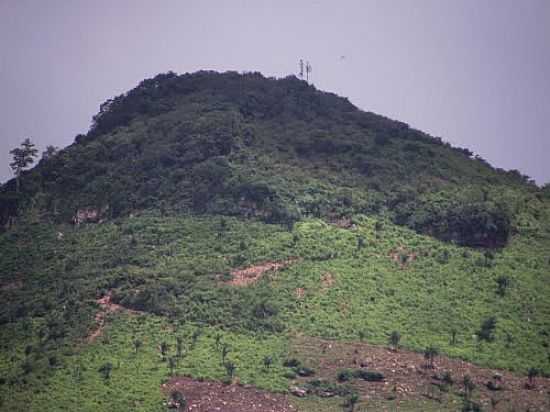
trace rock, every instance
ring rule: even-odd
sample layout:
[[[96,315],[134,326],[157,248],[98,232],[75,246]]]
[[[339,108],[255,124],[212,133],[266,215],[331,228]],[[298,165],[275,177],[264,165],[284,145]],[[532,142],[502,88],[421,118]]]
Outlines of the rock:
[[[305,397],[307,393],[307,392],[305,389],[294,386],[289,388],[290,393],[298,397]]]
[[[78,225],[82,223],[99,223],[102,221],[101,216],[108,210],[108,206],[100,209],[93,207],[86,207],[77,209],[76,213],[72,220],[74,224]]]

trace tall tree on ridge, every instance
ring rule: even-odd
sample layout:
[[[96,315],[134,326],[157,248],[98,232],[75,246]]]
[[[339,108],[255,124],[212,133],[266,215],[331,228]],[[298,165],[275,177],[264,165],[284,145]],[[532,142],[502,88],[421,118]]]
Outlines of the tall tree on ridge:
[[[37,155],[38,151],[28,137],[22,142],[20,147],[12,149],[9,153],[13,156],[13,162],[9,164],[13,171],[16,178],[16,192],[19,193],[20,187],[20,177],[23,170],[34,162],[34,159]]]

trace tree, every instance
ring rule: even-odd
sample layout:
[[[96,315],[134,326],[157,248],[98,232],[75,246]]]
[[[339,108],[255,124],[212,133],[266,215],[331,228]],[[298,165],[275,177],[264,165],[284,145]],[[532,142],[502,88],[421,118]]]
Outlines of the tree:
[[[496,279],[497,285],[497,293],[500,297],[504,297],[506,291],[510,285],[510,278],[505,275],[501,275]]]
[[[229,379],[232,381],[233,379],[236,368],[236,365],[232,362],[228,362],[224,363],[224,365],[225,368]]]
[[[431,369],[433,369],[434,365],[434,361],[436,357],[439,353],[437,348],[433,346],[427,346],[424,352],[424,358],[427,360],[428,364],[427,366]]]
[[[174,371],[176,367],[176,360],[174,357],[170,357],[169,359],[168,357],[168,365],[170,370],[170,374],[173,376],[174,375]]]
[[[401,336],[399,332],[397,331],[393,331],[390,336],[389,338],[389,342],[393,349],[397,350],[400,340]]]
[[[273,360],[271,356],[266,356],[263,358],[263,362],[265,369],[269,369],[273,362]]]
[[[533,389],[535,386],[535,379],[540,373],[539,369],[531,367],[528,371],[528,384],[525,386],[529,389]]]
[[[183,355],[183,340],[181,336],[177,336],[176,339],[176,356],[179,360]]]
[[[107,362],[100,367],[98,371],[99,371],[105,381],[108,381],[110,378],[113,367],[112,363],[108,362]]]
[[[173,407],[177,408],[178,412],[180,409],[181,411],[186,410],[187,405],[187,401],[182,393],[176,390],[175,390],[171,392],[170,397],[170,403]]]
[[[139,349],[142,345],[142,341],[138,339],[135,339],[133,342],[134,350],[135,348],[135,353],[137,354]]]
[[[456,345],[457,341],[457,330],[454,328],[452,328],[451,331],[451,336],[450,345]]]
[[[217,350],[220,351],[221,345],[222,334],[218,333],[215,336],[215,345]]]
[[[477,333],[480,340],[484,340],[488,342],[493,341],[495,337],[494,332],[497,323],[497,319],[493,316],[491,316],[483,321],[480,329]]]
[[[28,137],[21,143],[21,147],[15,148],[9,152],[13,156],[13,160],[10,164],[16,178],[16,192],[19,193],[20,187],[20,178],[22,171],[33,163],[34,159],[37,155],[38,151]]]
[[[222,364],[225,364],[225,360],[230,351],[229,345],[227,343],[223,343],[223,344],[221,347],[221,358]]]
[[[471,397],[472,393],[475,388],[475,384],[474,383],[469,375],[464,375],[463,379],[464,393],[464,398],[469,401]]]
[[[359,236],[357,239],[357,250],[360,250],[364,248],[365,244],[365,238],[363,236]]]
[[[358,402],[359,401],[359,397],[357,393],[352,393],[347,399],[345,405],[345,407],[347,407],[349,412],[353,412],[355,410],[355,406]]]
[[[165,360],[167,352],[168,352],[169,348],[169,347],[168,343],[164,342],[161,342],[160,347],[159,347],[161,355],[162,355],[162,359]]]
[[[58,147],[52,145],[48,145],[46,148],[46,150],[42,152],[42,158],[43,160],[47,160],[49,159],[58,153],[59,150]]]

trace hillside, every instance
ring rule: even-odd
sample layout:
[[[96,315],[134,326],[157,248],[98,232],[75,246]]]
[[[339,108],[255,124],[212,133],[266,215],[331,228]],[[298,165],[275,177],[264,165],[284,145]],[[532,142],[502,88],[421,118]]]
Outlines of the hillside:
[[[360,407],[383,408],[398,402],[404,410],[456,410],[470,401],[486,408],[497,395],[510,399],[500,405],[544,410],[549,379],[539,377],[534,390],[522,387],[528,369],[550,375],[550,195],[516,171],[496,169],[466,149],[456,148],[405,124],[360,110],[345,99],[319,90],[294,77],[272,80],[257,74],[199,72],[178,76],[170,72],[144,81],[134,89],[103,104],[87,134],[76,136],[75,143],[22,174],[18,193],[15,179],[0,187],[0,324],[0,410],[15,410],[166,410],[162,403],[177,381],[166,382],[171,375],[210,380],[229,380],[284,395],[293,385],[310,389],[310,396],[286,402],[302,410],[332,410],[357,391]],[[450,372],[456,383],[430,397],[406,380],[415,354],[435,347],[443,356],[433,369],[417,363],[419,381],[432,388],[431,376]],[[367,368],[383,372],[387,387],[410,388],[392,393],[350,378],[338,383],[338,373],[353,366],[352,359],[368,358]],[[492,373],[479,367],[503,369],[505,391],[487,391],[485,377]],[[473,399],[464,396],[460,382],[469,369],[475,384]],[[393,334],[402,349],[375,356]],[[320,401],[320,386],[340,397]],[[472,362],[478,366],[466,366],[446,357]],[[343,344],[340,354],[325,348]],[[334,361],[349,349],[351,357]]]

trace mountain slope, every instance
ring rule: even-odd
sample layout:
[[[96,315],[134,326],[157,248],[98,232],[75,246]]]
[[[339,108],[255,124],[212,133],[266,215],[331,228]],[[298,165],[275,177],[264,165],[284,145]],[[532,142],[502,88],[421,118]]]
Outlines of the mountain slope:
[[[295,78],[267,79],[258,74],[200,72],[181,76],[166,74],[143,82],[136,89],[103,105],[87,135],[78,136],[75,143],[22,175],[20,194],[12,181],[1,187],[1,217],[8,226],[0,236],[0,368],[1,410],[41,409],[94,410],[165,410],[160,384],[173,372],[197,378],[228,379],[227,360],[236,365],[236,380],[272,391],[286,391],[291,385],[304,383],[284,361],[298,353],[304,365],[316,369],[295,344],[313,336],[354,344],[360,340],[385,345],[394,330],[401,334],[401,346],[418,352],[433,345],[446,355],[521,373],[532,367],[550,374],[550,320],[549,287],[550,207],[547,194],[516,172],[505,172],[404,124],[361,111],[342,98],[320,91]],[[542,405],[536,392],[509,392],[511,400],[527,398],[533,411]],[[414,397],[412,410],[439,410],[438,403],[427,407]],[[461,390],[453,388],[445,404],[450,410]],[[353,381],[352,388],[364,399],[370,392]],[[489,404],[488,394],[479,388],[475,400]],[[459,380],[464,372],[450,371]],[[331,384],[338,385],[334,369]]]
[[[294,77],[278,80],[264,78],[258,74],[248,74],[199,72],[195,74],[179,76],[168,74],[144,81],[132,91],[103,104],[88,134],[77,136],[76,143],[40,164],[25,176],[19,203],[32,203],[40,212],[60,221],[69,221],[77,209],[92,206],[112,217],[128,215],[131,211],[155,208],[185,212],[204,212],[237,215],[257,214],[272,222],[293,221],[306,216],[340,216],[352,213],[388,213],[395,222],[443,239],[474,246],[503,246],[512,230],[515,217],[524,210],[526,202],[537,202],[538,189],[518,173],[496,170],[464,149],[454,149],[440,140],[410,128],[405,124],[360,111],[343,98],[319,91]],[[2,213],[4,224],[15,212],[14,181],[3,187]]]

